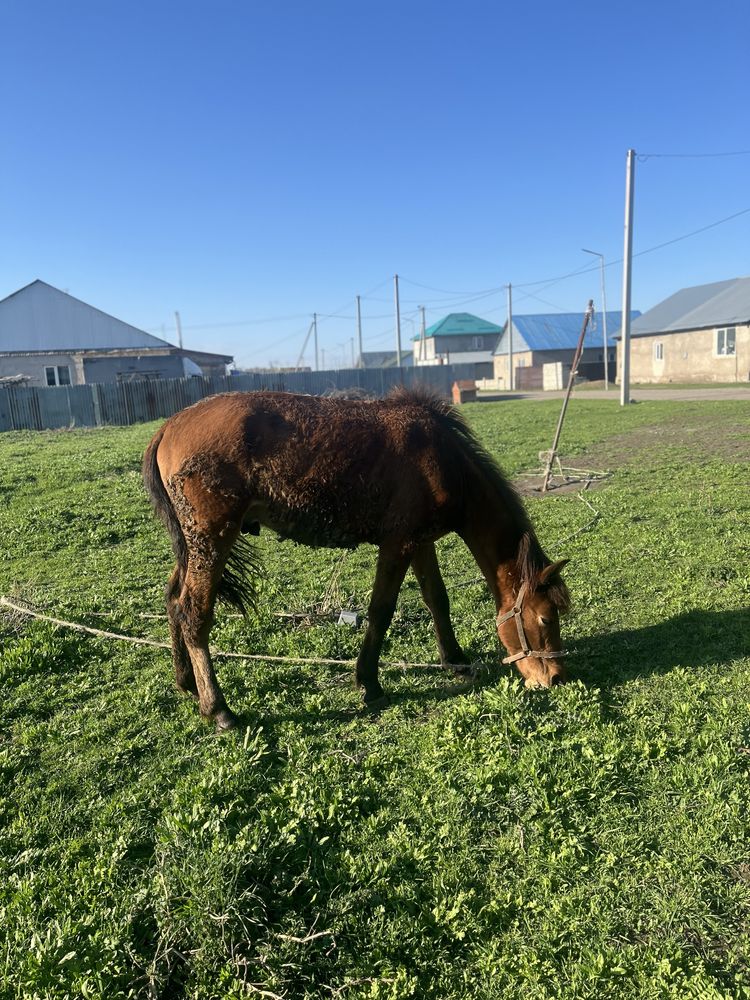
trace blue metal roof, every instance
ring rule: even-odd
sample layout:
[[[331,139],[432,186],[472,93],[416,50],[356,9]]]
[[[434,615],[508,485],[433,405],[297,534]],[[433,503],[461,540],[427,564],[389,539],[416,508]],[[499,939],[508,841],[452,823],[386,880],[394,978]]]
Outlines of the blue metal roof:
[[[575,350],[583,325],[585,313],[566,313],[513,315],[513,351]],[[602,315],[595,313],[593,325],[589,324],[584,342],[584,348],[602,347],[602,337],[603,321]],[[607,310],[607,333],[608,345],[614,346],[622,324],[622,312]],[[493,353],[499,356],[507,351],[507,323]],[[639,310],[631,310],[631,321],[641,315]]]

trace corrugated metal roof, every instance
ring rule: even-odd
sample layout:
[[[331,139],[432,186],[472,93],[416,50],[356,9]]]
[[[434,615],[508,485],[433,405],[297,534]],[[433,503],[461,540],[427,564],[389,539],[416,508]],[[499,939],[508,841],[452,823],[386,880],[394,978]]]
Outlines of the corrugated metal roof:
[[[173,347],[166,342],[117,319],[40,280],[37,280],[0,301],[0,352],[63,352],[75,350]]]
[[[643,336],[652,334],[750,323],[750,277],[743,277],[682,289],[643,314],[631,327],[631,336]]]
[[[437,335],[446,336],[455,336],[486,335],[491,334],[500,335],[502,327],[469,313],[451,313],[436,323],[427,328],[426,334],[429,338]],[[420,336],[414,336],[413,340],[419,340]]]
[[[360,357],[360,366],[367,369],[380,368],[392,368],[396,367],[397,357],[396,351],[363,351]],[[402,367],[408,367],[413,365],[413,355],[410,350],[402,350],[401,357],[401,363]]]
[[[555,350],[575,350],[583,325],[585,313],[575,313],[513,315],[513,352]],[[602,315],[595,313],[593,326],[589,324],[584,342],[584,348],[602,347],[602,337],[603,321]],[[608,345],[615,346],[615,338],[622,326],[622,311],[607,310],[607,325]],[[493,353],[498,356],[507,352],[507,337],[505,327]],[[631,313],[631,321],[642,314],[634,309]]]

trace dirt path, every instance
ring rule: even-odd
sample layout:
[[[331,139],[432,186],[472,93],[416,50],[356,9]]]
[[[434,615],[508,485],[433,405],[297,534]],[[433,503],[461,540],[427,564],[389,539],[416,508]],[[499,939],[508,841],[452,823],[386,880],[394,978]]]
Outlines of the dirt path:
[[[660,401],[685,400],[689,401],[742,400],[750,402],[750,383],[738,383],[737,386],[710,388],[701,387],[691,388],[687,387],[677,388],[633,388],[630,395],[633,402],[644,401]],[[561,391],[538,391],[493,394],[479,397],[496,400],[516,399],[530,401],[557,399],[563,399],[565,392]],[[573,395],[582,399],[610,400],[614,404],[619,405],[620,399],[619,387],[613,387],[608,390],[579,387],[574,389]]]

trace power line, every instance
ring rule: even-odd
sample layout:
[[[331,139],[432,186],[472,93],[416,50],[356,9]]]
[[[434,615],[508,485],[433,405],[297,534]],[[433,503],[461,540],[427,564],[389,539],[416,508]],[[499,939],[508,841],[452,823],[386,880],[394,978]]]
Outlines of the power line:
[[[700,153],[638,153],[637,157],[639,161],[644,161],[651,158],[678,158],[682,159],[693,158],[713,158],[728,157],[750,155],[750,150],[741,150],[737,151]]]

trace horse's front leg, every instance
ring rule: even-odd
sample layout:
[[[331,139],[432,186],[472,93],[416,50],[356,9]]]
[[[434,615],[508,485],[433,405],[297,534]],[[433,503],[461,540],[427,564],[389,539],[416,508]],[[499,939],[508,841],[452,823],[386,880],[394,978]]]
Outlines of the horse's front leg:
[[[455,636],[450,616],[450,605],[448,595],[440,572],[434,544],[430,542],[422,544],[415,552],[411,564],[420,587],[423,598],[431,614],[442,666],[466,665],[468,661]]]
[[[378,679],[378,660],[385,634],[391,622],[395,610],[398,594],[409,565],[409,557],[380,547],[374,584],[368,610],[368,625],[356,664],[356,683],[364,689],[364,702],[369,707],[377,707],[378,702],[385,702],[385,695]]]

